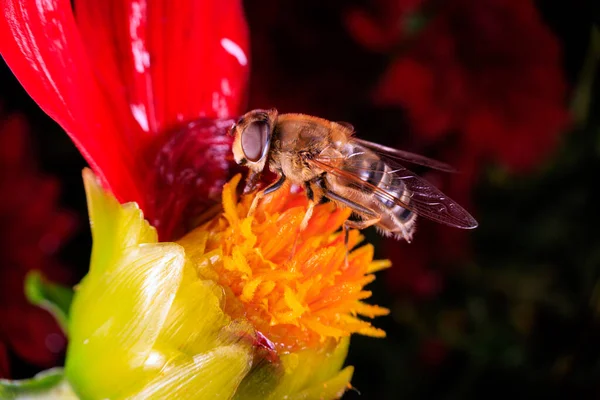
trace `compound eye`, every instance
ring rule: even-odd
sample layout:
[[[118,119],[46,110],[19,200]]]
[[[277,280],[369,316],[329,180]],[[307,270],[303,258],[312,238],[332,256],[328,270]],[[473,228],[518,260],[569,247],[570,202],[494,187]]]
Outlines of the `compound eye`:
[[[245,156],[250,162],[258,162],[262,157],[268,141],[268,135],[269,127],[267,123],[263,121],[256,121],[249,124],[243,132],[241,138],[241,146]]]

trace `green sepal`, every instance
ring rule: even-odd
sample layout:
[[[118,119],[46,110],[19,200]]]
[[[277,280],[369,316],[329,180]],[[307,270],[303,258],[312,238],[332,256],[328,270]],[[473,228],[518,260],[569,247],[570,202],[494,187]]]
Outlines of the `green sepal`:
[[[64,377],[64,373],[62,368],[53,368],[48,370],[40,372],[32,378],[21,380],[10,380],[0,379],[0,399],[6,400],[47,399],[77,400],[77,398],[71,389]]]
[[[31,271],[26,275],[24,287],[26,297],[31,304],[42,308],[49,312],[54,317],[65,334],[68,334],[69,311],[73,297],[73,291],[71,288],[59,285],[45,280],[40,271]]]

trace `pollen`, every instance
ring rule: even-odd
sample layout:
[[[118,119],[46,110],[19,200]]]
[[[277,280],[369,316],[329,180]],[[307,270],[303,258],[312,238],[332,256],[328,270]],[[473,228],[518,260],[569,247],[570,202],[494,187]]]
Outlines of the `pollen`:
[[[183,246],[202,277],[215,280],[225,289],[225,311],[233,317],[244,317],[252,323],[256,330],[273,342],[279,351],[292,351],[316,346],[329,339],[338,339],[355,333],[376,337],[384,337],[386,332],[373,326],[366,319],[389,314],[388,309],[363,302],[372,295],[364,287],[375,279],[373,273],[391,265],[387,260],[373,261],[374,251],[372,244],[358,246],[363,239],[358,230],[349,230],[348,247],[344,243],[344,235],[340,229],[350,214],[350,210],[338,208],[332,203],[317,205],[306,229],[300,232],[300,225],[307,209],[308,202],[305,193],[292,191],[287,186],[262,199],[253,215],[247,216],[254,195],[238,196],[236,191],[240,178],[238,174],[223,189],[222,212],[181,239],[179,243]]]

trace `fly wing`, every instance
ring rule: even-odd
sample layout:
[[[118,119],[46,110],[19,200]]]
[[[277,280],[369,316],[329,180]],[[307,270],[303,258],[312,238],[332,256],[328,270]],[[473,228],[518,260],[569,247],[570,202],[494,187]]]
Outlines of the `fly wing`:
[[[414,153],[389,147],[368,141],[354,137],[353,136],[352,141],[369,149],[380,155],[384,156],[384,158],[390,158],[408,162],[415,164],[442,171],[453,173],[457,172],[455,168],[450,165],[440,161],[436,160]]]
[[[412,211],[418,215],[437,222],[450,226],[463,229],[472,229],[478,226],[477,221],[463,208],[427,181],[399,164],[389,160],[383,161],[368,149],[354,142],[352,154],[348,154],[336,159],[326,156],[318,156],[310,160],[313,165],[336,177],[355,189],[378,196],[382,201],[395,204]],[[377,163],[385,164],[366,166],[364,154],[373,155],[370,159]]]

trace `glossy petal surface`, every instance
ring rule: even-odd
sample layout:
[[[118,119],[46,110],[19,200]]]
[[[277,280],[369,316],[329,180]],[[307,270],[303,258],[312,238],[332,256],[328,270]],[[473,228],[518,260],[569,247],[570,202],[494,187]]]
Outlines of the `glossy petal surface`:
[[[251,340],[241,340],[250,337],[251,328],[242,322],[235,322],[222,312],[221,301],[222,292],[213,282],[200,280],[186,258],[183,248],[175,243],[157,243],[155,230],[143,219],[143,215],[135,204],[120,205],[112,196],[102,191],[91,172],[85,171],[85,177],[94,241],[91,270],[78,287],[71,311],[70,328],[70,341],[66,365],[66,374],[74,389],[81,398],[163,398],[167,392],[180,398],[198,398],[197,393],[203,393],[206,398],[230,398],[252,365]]]
[[[225,119],[236,115],[243,103],[249,62],[247,52],[247,30],[240,2],[236,0],[219,1],[114,0],[104,1],[74,1],[75,16],[68,0],[34,1],[0,0],[3,16],[0,20],[0,52],[21,83],[37,103],[66,130],[106,187],[112,190],[121,202],[136,201],[150,218],[159,213],[161,205],[147,204],[155,197],[156,184],[147,178],[147,172],[155,167],[156,155],[179,125],[200,118]]]

